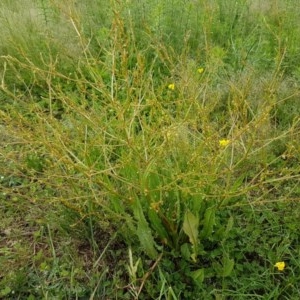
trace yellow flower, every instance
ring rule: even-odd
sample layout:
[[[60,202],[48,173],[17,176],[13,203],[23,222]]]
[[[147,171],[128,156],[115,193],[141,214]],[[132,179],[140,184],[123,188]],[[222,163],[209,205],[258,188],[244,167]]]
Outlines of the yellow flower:
[[[168,85],[168,89],[173,90],[175,89],[175,85],[176,84],[172,83]]]
[[[200,75],[201,74],[204,72],[204,68],[201,67],[197,69],[197,71]]]
[[[279,271],[283,271],[285,267],[285,262],[277,262],[275,265],[275,266]]]
[[[160,202],[152,202],[150,205],[150,209],[151,209],[158,213],[161,205],[162,205],[162,201],[158,201]]]
[[[230,142],[230,140],[226,139],[223,139],[219,140],[219,145],[222,147],[226,147]]]

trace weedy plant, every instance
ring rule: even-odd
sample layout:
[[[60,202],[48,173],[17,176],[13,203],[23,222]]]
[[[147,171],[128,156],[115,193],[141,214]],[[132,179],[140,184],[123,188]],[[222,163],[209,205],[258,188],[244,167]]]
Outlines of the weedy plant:
[[[84,22],[84,17],[73,3],[61,4],[55,1],[40,1],[41,24],[46,28],[39,37],[43,42],[33,49],[26,38],[5,33],[7,49],[2,48],[1,111],[3,130],[13,133],[20,146],[21,156],[13,162],[35,188],[25,191],[35,201],[43,199],[76,215],[78,224],[85,223],[87,230],[85,234],[91,245],[91,261],[100,262],[109,248],[100,243],[97,230],[112,234],[117,233],[129,250],[128,274],[120,272],[117,285],[123,284],[123,288],[107,288],[107,292],[116,296],[139,299],[198,299],[202,297],[223,299],[222,294],[231,296],[237,284],[232,277],[256,268],[241,267],[246,258],[235,249],[245,242],[251,226],[244,231],[243,215],[251,215],[253,208],[283,197],[281,189],[285,190],[284,201],[292,201],[298,197],[299,123],[299,105],[289,104],[300,95],[293,77],[296,71],[286,59],[288,52],[292,61],[298,61],[294,49],[285,38],[287,31],[273,7],[267,17],[261,15],[246,1],[230,1],[228,8],[218,1],[186,4],[181,1],[164,2],[148,1],[119,3],[114,1],[110,3],[108,18],[100,24]],[[62,37],[52,37],[53,20],[48,18],[49,10],[61,24],[68,24],[65,35],[74,37],[63,47]],[[103,273],[90,291],[90,299],[105,295],[110,269],[105,267]],[[77,275],[64,267],[53,269],[54,278],[68,274],[73,278]],[[257,289],[251,287],[251,292],[258,297],[272,290],[264,290],[261,283]],[[48,230],[53,262],[58,261],[50,229]],[[256,222],[259,229],[270,216],[264,215]],[[277,262],[288,250],[268,258]],[[73,289],[67,296],[86,294]],[[254,254],[247,259],[263,264]],[[247,289],[240,288],[240,298],[247,294]],[[40,263],[40,268],[49,268],[49,263]],[[90,11],[88,7],[81,3],[83,11]],[[275,292],[286,296],[288,290]],[[180,22],[174,21],[180,10]],[[268,286],[277,285],[275,278]],[[8,192],[12,186],[5,184]],[[270,245],[264,240],[266,250]],[[12,29],[12,25],[6,23],[7,28]]]

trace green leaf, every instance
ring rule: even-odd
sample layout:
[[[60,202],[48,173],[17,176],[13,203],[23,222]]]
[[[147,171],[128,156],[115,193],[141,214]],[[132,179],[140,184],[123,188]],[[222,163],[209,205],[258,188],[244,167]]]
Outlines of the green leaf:
[[[194,281],[197,285],[201,285],[201,284],[203,281],[205,277],[205,269],[201,268],[203,269],[199,269],[190,273],[190,274]]]
[[[223,259],[223,272],[222,276],[225,277],[229,276],[231,273],[233,269],[234,265],[234,260],[229,258],[230,257],[226,256]]]
[[[0,291],[0,295],[1,297],[6,296],[11,293],[11,291],[10,287],[6,286],[1,290]]]
[[[205,212],[204,217],[203,228],[201,232],[200,237],[203,239],[208,237],[212,235],[214,224],[215,226],[215,207],[209,207]]]
[[[197,194],[198,195],[191,195],[190,198],[192,205],[192,211],[197,212],[199,212],[203,204],[203,198]]]
[[[156,232],[162,241],[167,242],[169,245],[172,242],[164,226],[161,221],[160,217],[158,215],[153,209],[149,209],[148,216],[150,224],[152,227]]]
[[[219,276],[226,277],[230,275],[233,269],[234,265],[234,260],[229,258],[229,256],[225,253],[224,255],[221,263],[219,262],[213,262],[213,268],[214,270]]]
[[[190,245],[191,244],[185,243],[182,245],[181,246],[181,254],[184,259],[189,260],[190,260],[191,256]]]
[[[138,220],[138,225],[136,233],[139,239],[140,243],[142,247],[150,258],[155,259],[157,256],[157,252],[155,249],[154,244],[154,240],[148,225],[148,223],[142,220],[140,220],[139,222]]]
[[[184,232],[189,238],[190,243],[195,247],[197,246],[198,238],[198,232],[199,222],[199,218],[189,211],[187,211],[184,216],[183,229]]]
[[[185,233],[189,238],[189,240],[193,247],[193,252],[191,255],[192,260],[195,261],[196,261],[197,257],[197,252],[198,236],[199,218],[189,211],[187,211],[184,217],[183,228],[183,230]]]
[[[153,236],[151,230],[145,217],[143,212],[142,207],[138,199],[137,198],[134,202],[133,207],[135,217],[137,221],[137,228],[136,233],[139,239],[140,243],[142,247],[146,253],[150,258],[155,259],[157,256],[157,252],[155,248],[155,244]]]
[[[224,226],[221,227],[215,232],[214,237],[218,238],[216,239],[223,242],[221,243],[224,243],[229,236],[229,234],[232,228],[233,228],[234,222],[234,218],[231,216],[230,216],[227,223],[226,227]]]

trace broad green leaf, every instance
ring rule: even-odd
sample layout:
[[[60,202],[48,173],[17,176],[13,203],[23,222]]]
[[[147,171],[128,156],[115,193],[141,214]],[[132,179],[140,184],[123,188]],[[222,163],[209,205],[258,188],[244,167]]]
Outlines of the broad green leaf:
[[[136,233],[139,239],[141,245],[144,250],[149,257],[153,259],[157,257],[157,252],[155,249],[154,245],[155,245],[153,237],[150,229],[149,228],[148,223],[144,220],[139,220],[138,222],[137,231]]]
[[[133,207],[134,211],[134,215],[137,222],[137,228],[136,233],[139,239],[140,243],[142,247],[146,253],[150,258],[155,259],[157,256],[157,252],[155,248],[155,244],[153,236],[150,228],[146,219],[140,203],[138,199],[137,198],[134,202]]]
[[[223,272],[222,276],[225,277],[229,276],[231,273],[233,269],[234,265],[234,260],[229,258],[230,257],[226,256],[223,259]]]
[[[203,204],[203,198],[197,194],[198,195],[191,195],[190,197],[192,205],[192,211],[195,212],[199,212]]]
[[[197,285],[201,285],[202,281],[203,282],[205,275],[205,270],[202,268],[203,269],[199,269],[190,273],[190,274],[194,281]]]
[[[199,222],[199,218],[189,211],[187,211],[184,216],[183,229],[184,232],[189,238],[190,243],[193,245],[195,251],[196,251],[198,240],[198,232]]]
[[[189,260],[191,257],[190,244],[186,243],[185,242],[182,246],[181,244],[181,253],[182,257],[186,259],[187,260]]]
[[[209,207],[205,212],[204,217],[203,228],[200,234],[201,239],[202,238],[206,238],[210,236],[212,234],[213,228],[215,224],[215,207]]]
[[[194,247],[194,251],[191,255],[191,259],[195,262],[197,261],[197,252],[195,248],[197,247]]]
[[[160,239],[164,240],[163,241],[168,243],[168,244],[172,242],[164,226],[161,221],[160,217],[158,215],[153,209],[149,209],[148,215],[149,219],[151,225],[158,235]]]

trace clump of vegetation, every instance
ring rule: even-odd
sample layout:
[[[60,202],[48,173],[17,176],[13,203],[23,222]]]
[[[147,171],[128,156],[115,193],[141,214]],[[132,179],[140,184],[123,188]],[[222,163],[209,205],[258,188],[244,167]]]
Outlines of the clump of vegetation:
[[[228,6],[219,1],[186,2],[182,1],[97,2],[93,4],[41,0],[37,2],[28,0],[26,13],[14,2],[0,4],[2,34],[0,107],[1,121],[0,202],[2,206],[1,244],[2,250],[1,262],[7,272],[0,275],[0,296],[8,298],[37,299],[203,299],[289,298],[299,296],[298,256],[299,178],[299,121],[298,50],[294,39],[297,35],[297,15],[293,7],[279,1],[267,3],[228,0]]]

